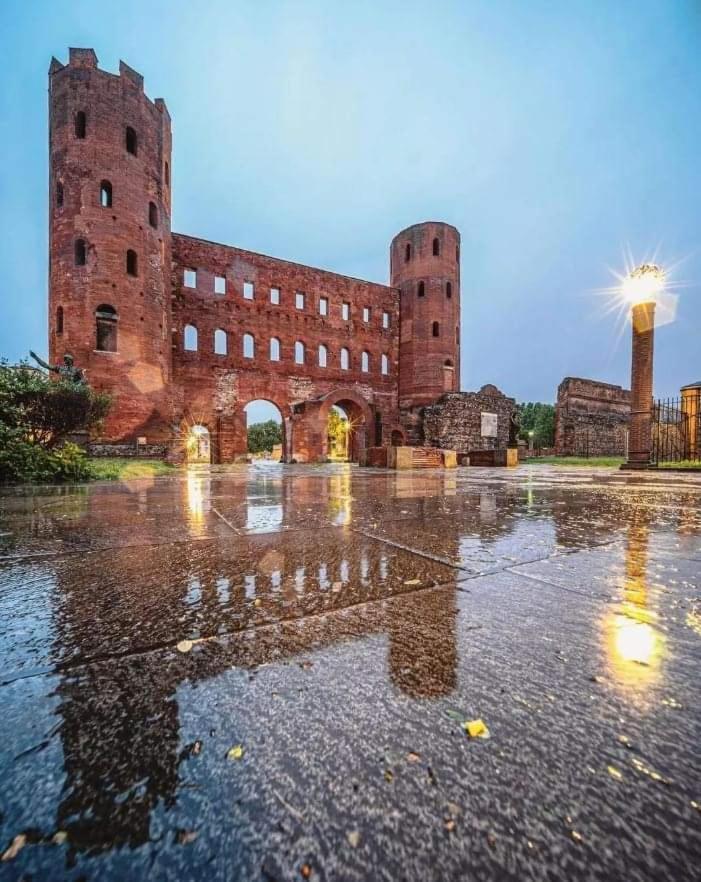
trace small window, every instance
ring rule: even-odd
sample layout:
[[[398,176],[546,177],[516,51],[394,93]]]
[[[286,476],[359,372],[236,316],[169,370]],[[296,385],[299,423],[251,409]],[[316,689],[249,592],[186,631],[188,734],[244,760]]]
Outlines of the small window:
[[[225,276],[214,275],[214,293],[218,295],[226,295],[226,280]]]
[[[319,314],[323,316],[328,316],[328,298],[324,297],[320,297],[319,302]]]
[[[56,206],[59,208],[63,206],[64,200],[64,187],[62,182],[58,181],[56,185]]]
[[[304,364],[305,358],[305,349],[304,344],[300,341],[295,341],[295,364]]]
[[[452,297],[452,285],[450,281],[449,280],[446,284],[446,295],[447,299],[451,299]]]
[[[370,323],[371,311],[369,307],[363,307],[363,322],[366,323]]]
[[[280,305],[280,289],[275,287],[270,287],[270,300],[271,304],[276,305]]]
[[[342,319],[347,322],[350,318],[350,304],[347,302],[342,302]]]
[[[198,335],[197,328],[193,325],[188,324],[184,328],[184,351],[197,351],[198,347]]]
[[[387,311],[383,311],[382,316],[382,327],[387,330],[390,326],[390,315]]]
[[[126,255],[126,268],[127,274],[134,276],[138,276],[138,261],[137,254],[134,250],[128,249]]]
[[[85,111],[78,111],[75,116],[75,137],[79,139],[84,139],[86,136],[87,120]]]
[[[381,356],[381,371],[382,375],[389,375],[389,360],[387,355],[383,353]]]
[[[102,180],[100,187],[100,203],[101,207],[112,207],[112,186],[110,182],[106,180]]]
[[[86,265],[87,259],[87,248],[85,240],[81,239],[77,239],[75,242],[74,251],[75,266],[82,266]]]
[[[214,353],[218,355],[227,355],[227,333],[222,329],[216,329],[214,333]]]
[[[56,334],[63,334],[64,318],[63,306],[58,306],[56,312]]]
[[[96,309],[96,351],[117,352],[117,314],[115,309],[111,305],[103,304]]]
[[[451,368],[453,367],[453,363],[451,359],[446,359],[443,366]]]
[[[156,228],[158,227],[158,212],[156,204],[153,202],[149,202],[149,211],[148,215],[149,219],[149,223],[151,227]]]
[[[166,186],[170,186],[170,178],[169,163],[165,160],[164,167],[164,173]]]
[[[197,288],[197,271],[194,269],[184,269],[184,286],[190,288]]]
[[[255,354],[255,346],[254,337],[249,333],[243,334],[243,354],[244,358],[253,359]]]
[[[440,252],[440,245],[439,240],[437,237],[433,239],[432,250],[433,256],[439,256]]]
[[[440,335],[440,331],[439,322],[435,321],[432,324],[432,336],[435,337],[439,337]]]
[[[305,305],[305,296],[303,292],[296,292],[295,297],[295,306],[297,310],[303,310]]]
[[[361,355],[361,372],[369,372],[370,357],[368,351],[363,351]]]
[[[137,155],[137,136],[135,130],[131,127],[127,126],[125,134],[125,143],[127,152],[135,156]]]
[[[327,367],[327,360],[328,352],[327,347],[323,344],[319,344],[318,351],[318,365],[323,368]]]
[[[254,300],[254,283],[249,281],[243,281],[243,295],[244,299],[249,300]]]
[[[405,247],[405,262],[409,262],[411,258],[411,244],[407,243]]]
[[[278,338],[274,337],[270,339],[270,361],[280,361],[280,342]]]
[[[425,286],[423,281],[420,281],[418,285],[418,297],[424,297],[425,295]]]
[[[349,350],[346,348],[342,348],[340,351],[340,365],[342,370],[348,370],[350,363]]]

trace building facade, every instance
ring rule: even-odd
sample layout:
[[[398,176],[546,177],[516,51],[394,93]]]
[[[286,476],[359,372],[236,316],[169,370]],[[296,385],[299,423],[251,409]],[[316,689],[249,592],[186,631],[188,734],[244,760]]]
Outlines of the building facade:
[[[631,393],[620,386],[582,378],[566,377],[558,387],[555,420],[555,449],[557,455],[574,456],[626,456],[631,406]]]
[[[111,392],[114,401],[100,440],[111,445],[163,445],[174,451],[185,446],[193,427],[207,432],[213,461],[233,461],[247,455],[246,404],[260,399],[275,403],[283,418],[283,459],[301,461],[323,461],[328,454],[327,422],[334,404],[346,411],[351,429],[349,452],[354,460],[365,447],[402,443],[413,433],[423,407],[458,387],[460,368],[460,235],[452,225],[436,222],[416,224],[396,236],[390,246],[390,285],[376,284],[171,231],[171,122],[164,100],[146,97],[142,77],[123,62],[117,75],[99,69],[93,49],[71,49],[67,66],[53,58],[49,72],[50,219],[49,350],[53,362],[69,351],[95,388]]]

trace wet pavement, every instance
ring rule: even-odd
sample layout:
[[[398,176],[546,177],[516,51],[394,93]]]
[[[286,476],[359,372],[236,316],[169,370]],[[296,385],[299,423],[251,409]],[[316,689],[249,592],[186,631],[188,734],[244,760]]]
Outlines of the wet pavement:
[[[172,477],[66,488],[5,489],[0,497],[0,879],[202,880],[696,880],[701,860],[701,477],[528,467],[397,474],[345,466],[260,466],[190,469]],[[462,723],[482,719],[491,737],[469,738]]]

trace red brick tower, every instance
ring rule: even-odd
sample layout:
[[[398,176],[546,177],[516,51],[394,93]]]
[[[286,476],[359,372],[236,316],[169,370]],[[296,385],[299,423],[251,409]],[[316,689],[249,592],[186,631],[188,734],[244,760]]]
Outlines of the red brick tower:
[[[460,283],[459,260],[460,236],[456,227],[436,221],[410,226],[393,239],[390,252],[391,284],[400,289],[399,405],[402,409],[429,404],[445,392],[459,390],[460,362],[459,329],[460,325]]]
[[[94,50],[72,48],[67,66],[53,59],[49,70],[50,226],[49,350],[52,362],[60,361],[65,353],[71,353],[93,387],[113,392],[115,401],[105,427],[105,436],[114,441],[129,441],[144,435],[150,443],[167,439],[171,422],[170,389],[172,371],[170,187],[171,137],[170,118],[163,99],[149,100],[143,92],[143,77],[121,62],[118,76],[98,69]]]

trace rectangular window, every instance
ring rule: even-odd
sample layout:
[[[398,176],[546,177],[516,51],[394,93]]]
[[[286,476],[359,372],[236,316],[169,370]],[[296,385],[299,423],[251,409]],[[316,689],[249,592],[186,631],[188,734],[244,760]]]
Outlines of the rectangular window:
[[[342,319],[347,322],[350,318],[350,304],[346,302],[343,302],[342,307]]]
[[[382,318],[382,327],[387,330],[390,326],[390,315],[387,311],[383,311]]]
[[[325,297],[320,297],[319,302],[319,311],[320,315],[324,316],[328,315],[328,299]]]
[[[363,321],[367,324],[370,320],[371,311],[369,307],[364,307],[363,310]]]
[[[275,287],[270,287],[270,300],[271,304],[278,305],[280,304],[280,289]]]
[[[248,281],[244,281],[243,286],[243,295],[244,299],[250,300],[254,300],[254,284]]]
[[[223,276],[219,276],[215,275],[214,280],[214,293],[218,295],[225,295],[226,291],[226,278]]]
[[[197,273],[195,269],[184,269],[184,286],[190,288],[196,288],[197,284]]]
[[[297,310],[303,310],[305,305],[305,296],[303,292],[296,292],[295,297],[295,305]]]

